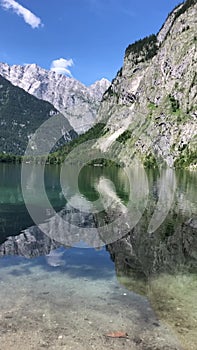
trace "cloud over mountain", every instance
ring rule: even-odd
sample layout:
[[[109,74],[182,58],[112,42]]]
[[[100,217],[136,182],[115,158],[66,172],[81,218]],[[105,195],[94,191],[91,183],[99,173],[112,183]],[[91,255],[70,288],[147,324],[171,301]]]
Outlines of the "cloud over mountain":
[[[68,60],[63,58],[59,58],[61,59],[54,60],[52,61],[51,66],[51,70],[56,72],[56,73],[65,75],[72,76],[72,74],[68,67],[72,67],[74,64],[73,60],[71,59]]]

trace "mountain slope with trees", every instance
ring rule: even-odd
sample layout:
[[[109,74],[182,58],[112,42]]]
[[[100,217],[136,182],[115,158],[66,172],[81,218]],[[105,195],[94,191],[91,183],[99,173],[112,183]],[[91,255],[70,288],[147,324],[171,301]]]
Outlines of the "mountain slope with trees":
[[[103,97],[99,111],[97,121],[106,124],[104,136],[98,140],[98,146],[102,149],[113,149],[114,140],[124,145],[124,151],[116,153],[118,157],[128,163],[137,155],[144,163],[163,162],[170,166],[196,166],[197,142],[197,48],[196,23],[197,0],[187,0],[175,8],[169,15],[166,21],[157,35],[151,35],[128,46],[125,53],[124,64]]]
[[[48,102],[40,100],[24,91],[24,90],[18,87],[14,86],[7,80],[0,75],[0,153],[19,155],[23,155],[26,149],[28,142],[31,137],[41,124],[53,116],[60,113]],[[67,141],[72,139],[76,135],[71,126],[66,130],[70,130],[70,134],[62,135]],[[65,117],[65,122],[68,126],[70,125]]]

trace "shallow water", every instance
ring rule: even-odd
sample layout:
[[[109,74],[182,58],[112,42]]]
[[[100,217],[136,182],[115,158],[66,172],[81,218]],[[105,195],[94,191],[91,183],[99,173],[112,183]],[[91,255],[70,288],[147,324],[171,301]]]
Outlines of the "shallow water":
[[[113,264],[105,250],[97,251],[90,249],[66,249],[61,248],[52,252],[50,256],[36,258],[29,260],[20,257],[2,258],[1,263],[1,297],[0,301],[1,311],[1,347],[8,349],[38,349],[44,346],[51,349],[97,349],[114,348],[121,349],[123,345],[127,349],[135,348],[140,341],[142,348],[162,348],[167,344],[177,346],[178,342],[167,328],[158,321],[151,308],[147,299],[126,290],[118,284],[115,273]],[[129,339],[106,339],[105,334],[117,330],[129,333]]]
[[[158,200],[157,185],[157,174],[153,173],[148,174],[150,192],[149,203],[139,223],[124,237],[117,242],[111,243],[107,247],[83,249],[83,242],[79,241],[73,248],[64,245],[39,231],[34,225],[24,205],[20,187],[20,166],[0,165],[1,190],[0,203],[1,236],[0,255],[0,337],[2,349],[84,349],[164,349],[196,349],[196,334],[195,325],[197,321],[196,306],[196,263],[197,259],[196,240],[196,173],[176,173],[177,186],[173,203],[167,217],[154,234],[147,234],[147,228]],[[89,201],[98,199],[98,193],[94,186],[101,176],[111,180],[115,185],[115,199],[120,198],[122,207],[128,202],[129,184],[123,172],[117,169],[88,168],[84,169],[79,180],[79,186],[82,197]],[[49,167],[45,174],[47,194],[56,210],[60,212],[66,205],[59,182],[59,167]],[[107,338],[106,334],[115,331],[128,332],[128,339]],[[42,208],[42,199],[38,198],[37,203],[33,197],[33,205],[38,206],[46,219],[50,219]],[[37,182],[34,177],[32,187]]]

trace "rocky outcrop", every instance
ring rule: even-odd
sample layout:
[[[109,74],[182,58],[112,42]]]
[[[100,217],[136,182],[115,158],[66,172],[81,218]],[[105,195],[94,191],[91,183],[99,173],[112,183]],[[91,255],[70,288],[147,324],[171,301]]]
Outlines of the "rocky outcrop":
[[[59,244],[40,231],[38,227],[32,226],[31,228],[27,229],[23,232],[17,236],[12,236],[8,237],[4,243],[0,245],[0,256],[9,255],[16,255],[23,256],[27,258],[31,258],[36,257],[42,255],[46,255],[50,253],[54,249],[58,248]]]
[[[96,116],[103,93],[106,91],[110,84],[108,80],[103,78],[89,87],[87,87],[75,79],[57,73],[53,71],[48,71],[34,64],[29,64],[24,66],[16,65],[10,66],[5,63],[0,63],[0,74],[11,82],[12,84],[22,88],[27,92],[35,96],[40,99],[48,101],[52,104],[67,118],[74,129],[79,133],[85,132],[87,130],[95,123]]]
[[[197,52],[196,48],[197,42],[195,33],[196,29],[196,19],[197,5],[196,0],[188,0],[183,4],[178,6],[170,15],[158,35],[152,35],[129,46],[126,50],[124,64],[104,96],[98,114],[98,120],[106,123],[106,133],[98,142],[98,147],[106,149],[112,147],[115,140],[119,141],[127,147],[129,156],[125,156],[125,149],[117,156],[128,163],[134,155],[138,155],[143,161],[147,161],[153,156],[157,162],[165,161],[168,166],[181,165],[188,166],[196,163],[196,156],[197,112],[196,108],[197,100]]]

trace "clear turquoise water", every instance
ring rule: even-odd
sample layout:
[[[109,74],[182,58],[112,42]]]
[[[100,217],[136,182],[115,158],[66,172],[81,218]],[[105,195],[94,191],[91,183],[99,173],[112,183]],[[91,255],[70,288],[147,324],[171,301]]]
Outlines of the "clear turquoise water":
[[[196,349],[194,340],[196,335],[193,328],[189,330],[189,324],[183,324],[182,316],[176,315],[176,320],[173,319],[174,308],[184,308],[188,301],[184,299],[185,289],[176,297],[177,288],[184,284],[183,280],[190,284],[191,293],[189,301],[195,311],[194,289],[196,285],[195,279],[197,254],[196,249],[196,229],[183,224],[196,217],[196,208],[197,174],[186,172],[176,173],[177,187],[172,207],[167,218],[154,235],[147,235],[147,227],[154,210],[158,197],[156,187],[158,176],[155,172],[148,172],[150,193],[148,206],[141,220],[136,227],[132,238],[134,254],[129,253],[124,238],[119,244],[112,244],[108,248],[94,249],[81,249],[82,241],[78,247],[63,247],[58,242],[54,242],[37,230],[24,204],[20,184],[20,166],[0,164],[0,220],[1,224],[0,241],[0,322],[1,332],[0,337],[2,349],[40,349],[44,348],[55,349],[128,349],[179,349],[183,348],[192,350]],[[129,185],[124,173],[117,168],[86,168],[82,169],[79,180],[79,187],[82,197],[89,201],[95,200],[99,197],[95,185],[101,176],[114,182],[116,195],[124,206],[129,200]],[[45,173],[46,192],[54,208],[59,212],[65,207],[66,203],[59,181],[59,167],[48,166]],[[173,288],[172,293],[168,296],[175,301],[168,310],[162,296],[159,300],[158,295],[167,283]],[[129,339],[116,339],[106,338],[104,334],[115,331],[123,331],[128,333]],[[48,219],[40,197],[32,202],[42,213]],[[177,245],[167,255],[169,238],[170,246]],[[195,312],[191,315],[193,324],[197,321]],[[180,237],[185,237],[185,242],[189,242],[189,250]],[[186,250],[184,254],[180,253],[184,245]],[[150,246],[154,247],[153,251],[145,249]],[[174,328],[174,322],[181,325]],[[186,332],[192,340],[190,344]],[[164,316],[167,308],[168,317]],[[163,313],[157,310],[163,308]],[[36,185],[36,178],[32,186]],[[26,230],[26,237],[22,230]],[[163,251],[161,255],[158,248]],[[152,288],[150,293],[146,290]]]

